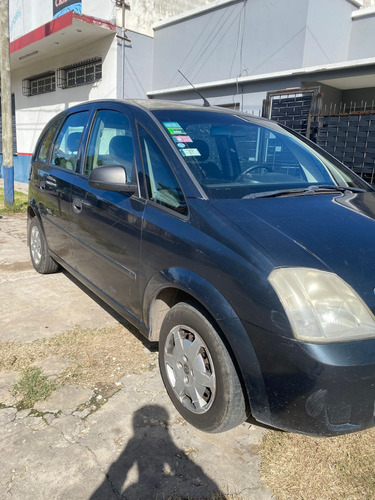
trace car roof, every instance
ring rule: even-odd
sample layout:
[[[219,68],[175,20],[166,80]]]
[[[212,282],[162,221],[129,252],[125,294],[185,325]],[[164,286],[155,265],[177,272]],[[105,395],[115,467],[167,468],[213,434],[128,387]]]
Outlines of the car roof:
[[[179,101],[150,99],[138,99],[133,100],[125,100],[120,102],[122,102],[145,108],[150,111],[165,110],[172,110],[199,111],[234,115],[248,119],[250,118],[260,122],[270,122],[266,118],[253,116],[254,115],[239,111],[218,106],[205,106],[197,104],[184,103]]]
[[[246,120],[261,123],[270,123],[270,120],[261,117],[257,117],[251,114],[231,109],[227,109],[219,106],[204,106],[195,104],[183,103],[178,101],[150,99],[129,99],[125,100],[119,99],[99,99],[80,103],[67,109],[58,114],[63,114],[70,113],[76,109],[89,105],[117,103],[121,104],[122,103],[130,107],[143,109],[146,112],[175,110],[188,111],[199,111],[207,113],[216,113],[234,115],[246,119]]]

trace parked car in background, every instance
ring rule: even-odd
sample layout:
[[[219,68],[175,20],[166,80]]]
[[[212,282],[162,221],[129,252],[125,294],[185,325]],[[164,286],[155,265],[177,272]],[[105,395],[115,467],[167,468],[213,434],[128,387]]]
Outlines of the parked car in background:
[[[161,375],[170,398],[181,415],[194,426],[208,432],[222,432],[243,422],[250,414],[260,422],[282,429],[316,435],[335,435],[373,427],[375,394],[375,196],[373,188],[328,154],[300,136],[275,123],[241,113],[218,108],[196,107],[170,101],[93,101],[70,108],[52,119],[43,131],[32,158],[28,213],[28,238],[32,263],[39,273],[51,273],[61,265],[139,329],[149,340],[158,342]]]

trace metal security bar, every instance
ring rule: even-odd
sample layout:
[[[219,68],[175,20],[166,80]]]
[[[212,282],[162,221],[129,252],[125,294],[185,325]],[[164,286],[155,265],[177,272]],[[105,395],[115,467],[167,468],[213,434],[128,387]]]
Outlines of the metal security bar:
[[[52,71],[41,74],[32,76],[22,81],[22,91],[23,95],[27,96],[31,96],[56,91],[55,73],[56,72]]]
[[[63,67],[57,69],[57,86],[63,89],[70,88],[92,83],[101,80],[102,76],[102,58],[94,58]]]

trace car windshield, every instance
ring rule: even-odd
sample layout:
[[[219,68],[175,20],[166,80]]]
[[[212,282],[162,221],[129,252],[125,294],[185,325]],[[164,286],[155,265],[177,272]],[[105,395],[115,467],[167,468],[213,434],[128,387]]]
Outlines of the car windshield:
[[[154,110],[154,114],[170,136],[179,152],[209,198],[217,199],[222,198],[232,199],[261,197],[263,193],[267,196],[286,195],[294,196],[302,192],[306,194],[327,194],[336,186],[356,190],[370,190],[370,188],[349,170],[317,148],[315,148],[293,133],[274,123],[237,115],[209,110]]]

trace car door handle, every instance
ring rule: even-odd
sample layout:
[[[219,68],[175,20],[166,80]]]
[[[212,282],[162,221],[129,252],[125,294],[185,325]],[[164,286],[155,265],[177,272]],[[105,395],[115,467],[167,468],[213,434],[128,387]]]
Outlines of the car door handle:
[[[73,211],[76,213],[80,213],[82,211],[82,207],[83,205],[82,200],[77,198],[73,198],[73,203],[72,201],[73,207]]]

